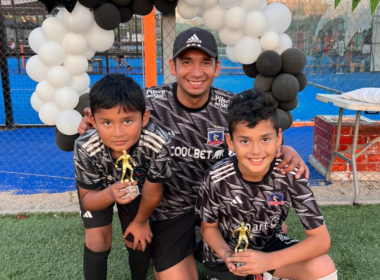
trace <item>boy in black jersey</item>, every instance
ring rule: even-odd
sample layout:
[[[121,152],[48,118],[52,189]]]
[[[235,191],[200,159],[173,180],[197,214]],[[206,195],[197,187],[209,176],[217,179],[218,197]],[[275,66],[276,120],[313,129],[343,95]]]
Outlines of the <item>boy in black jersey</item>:
[[[278,126],[276,109],[269,98],[264,94],[251,89],[237,95],[230,101],[227,118],[229,133],[226,138],[229,149],[237,154],[220,162],[207,171],[197,199],[196,212],[200,214],[202,220],[201,233],[205,242],[204,249],[205,260],[204,265],[207,271],[209,279],[232,280],[254,279],[254,275],[268,272],[276,277],[305,280],[312,279],[337,279],[336,269],[330,257],[326,254],[330,246],[330,237],[321,213],[305,178],[295,179],[296,170],[285,175],[275,169],[281,160],[275,158],[276,150],[281,144],[282,133]],[[290,238],[282,232],[281,226],[287,217],[290,205],[292,205],[305,229],[307,237],[300,242]],[[248,250],[239,252],[246,244],[243,240],[249,240]]]
[[[75,170],[81,213],[86,233],[84,251],[84,271],[85,279],[107,279],[107,259],[110,252],[112,237],[112,224],[113,208],[116,203],[124,237],[124,241],[129,253],[129,264],[133,280],[141,280],[145,279],[150,260],[150,245],[152,234],[148,221],[151,214],[162,198],[162,183],[171,177],[170,160],[170,139],[167,133],[157,126],[149,121],[149,112],[146,108],[143,91],[131,78],[120,75],[109,75],[98,81],[90,90],[90,102],[92,114],[90,120],[95,130],[89,130],[76,140],[74,155]],[[122,168],[120,163],[115,168],[116,160],[123,155],[123,150],[132,157],[134,174],[126,174],[125,179],[132,177],[137,182],[121,183]],[[140,190],[141,196],[130,198],[123,198],[128,192],[125,187],[137,184]]]

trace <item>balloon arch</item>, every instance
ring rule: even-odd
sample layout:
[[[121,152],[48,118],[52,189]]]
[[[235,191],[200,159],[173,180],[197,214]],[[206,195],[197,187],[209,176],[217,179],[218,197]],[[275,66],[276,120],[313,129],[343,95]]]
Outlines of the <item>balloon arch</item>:
[[[84,107],[88,106],[88,91],[91,79],[87,73],[88,61],[94,56],[95,52],[108,50],[114,43],[114,30],[121,23],[127,22],[136,14],[144,16],[150,14],[154,7],[163,14],[172,13],[176,8],[179,15],[186,20],[202,16],[204,24],[208,29],[218,31],[220,41],[227,45],[226,54],[231,61],[243,64],[243,69],[246,75],[255,79],[254,87],[265,92],[273,98],[278,106],[281,127],[286,130],[293,122],[290,111],[296,108],[298,104],[297,94],[306,87],[307,80],[302,71],[306,63],[306,58],[303,52],[292,47],[292,39],[284,32],[289,28],[292,18],[290,10],[283,3],[274,3],[267,5],[266,0],[95,0],[64,0],[59,1],[43,0],[48,12],[52,11],[58,3],[64,6],[57,15],[46,19],[39,28],[34,29],[29,35],[29,45],[36,54],[27,61],[26,70],[31,79],[38,82],[36,89],[31,98],[31,106],[37,111],[42,122],[48,125],[56,125],[56,143],[63,150],[72,150],[72,144],[77,136],[77,128],[81,120]]]

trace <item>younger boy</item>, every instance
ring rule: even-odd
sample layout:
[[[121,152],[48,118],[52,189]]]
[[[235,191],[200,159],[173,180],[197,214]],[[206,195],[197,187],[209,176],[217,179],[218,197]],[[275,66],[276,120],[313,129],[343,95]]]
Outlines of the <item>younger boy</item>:
[[[226,138],[230,150],[236,153],[234,157],[227,158],[213,166],[206,174],[197,201],[196,211],[202,219],[201,233],[205,242],[204,249],[205,261],[204,263],[209,279],[229,280],[234,279],[253,279],[254,275],[268,272],[276,277],[305,280],[318,279],[337,279],[334,263],[326,253],[330,246],[330,238],[323,218],[306,180],[302,176],[298,181],[295,177],[297,170],[284,175],[275,169],[281,160],[275,158],[276,148],[281,145],[282,133],[278,126],[276,109],[269,98],[263,93],[248,90],[237,95],[230,101],[227,118],[229,133]],[[291,239],[282,232],[281,225],[287,217],[290,205],[292,205],[305,229],[307,237],[302,241]],[[245,240],[249,242],[248,250],[244,252]],[[236,246],[238,253],[234,254]]]
[[[144,95],[139,85],[130,78],[119,75],[107,75],[92,86],[89,97],[92,114],[90,121],[95,129],[88,131],[76,140],[74,152],[75,171],[82,218],[86,233],[84,251],[84,271],[85,279],[107,279],[107,259],[110,252],[112,237],[112,227],[113,207],[116,202],[124,236],[129,255],[129,264],[133,280],[139,280],[146,279],[150,258],[150,250],[147,244],[151,242],[152,235],[148,221],[149,217],[162,198],[162,183],[170,178],[171,174],[170,165],[170,139],[167,133],[149,121],[149,112],[145,106]],[[123,150],[132,157],[133,175],[134,183],[121,183],[122,168],[120,163],[115,167],[117,159],[123,155]],[[129,192],[123,188],[137,184],[141,195],[133,198],[122,198]],[[129,179],[131,174],[128,169],[124,179]]]

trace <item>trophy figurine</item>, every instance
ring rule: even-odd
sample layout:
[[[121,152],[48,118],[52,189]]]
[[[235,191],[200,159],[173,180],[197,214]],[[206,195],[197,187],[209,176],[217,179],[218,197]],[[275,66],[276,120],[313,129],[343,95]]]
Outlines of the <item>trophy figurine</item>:
[[[126,182],[135,182],[133,178],[133,171],[134,171],[132,166],[136,167],[136,165],[132,158],[128,153],[127,155],[125,150],[123,150],[123,155],[118,158],[115,164],[115,168],[117,168],[120,161],[122,161],[122,170],[121,183]],[[127,189],[129,191],[127,195],[123,196],[122,199],[132,197],[139,195],[139,189],[137,185],[132,185],[134,186],[128,186],[123,190]],[[128,181],[128,179],[124,179],[127,169],[130,171],[130,177]]]
[[[253,237],[249,230],[245,225],[244,222],[241,222],[241,226],[235,229],[232,233],[232,237],[236,238],[235,237],[235,233],[238,232],[239,232],[238,241],[234,251],[236,253],[244,251],[248,251],[247,250],[249,243],[247,236],[248,235],[250,239],[253,239]],[[245,243],[245,247],[244,250],[239,248],[241,247],[240,246],[242,241],[246,242]]]

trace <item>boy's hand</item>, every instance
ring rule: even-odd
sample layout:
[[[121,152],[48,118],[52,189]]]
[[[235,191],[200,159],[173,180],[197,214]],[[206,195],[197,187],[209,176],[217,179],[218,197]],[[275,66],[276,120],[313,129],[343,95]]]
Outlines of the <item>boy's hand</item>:
[[[289,164],[289,166],[284,169],[283,169],[282,174],[286,174],[292,171],[298,166],[298,171],[296,174],[296,180],[297,178],[298,180],[305,171],[305,178],[309,180],[309,170],[307,166],[301,157],[292,147],[286,146],[282,146],[276,150],[276,158],[283,156],[283,160],[281,161],[277,167],[277,170],[281,170],[283,168],[287,165]]]
[[[228,264],[227,265],[231,272],[237,276],[241,276],[254,275],[261,274],[274,268],[270,266],[271,262],[268,254],[258,251],[248,250],[233,255],[227,259]],[[244,263],[244,265],[237,267],[233,263]]]
[[[116,203],[121,204],[127,204],[134,200],[137,197],[121,198],[128,194],[129,191],[125,189],[126,187],[137,184],[137,182],[129,183],[122,183],[119,181],[108,187],[110,194],[111,197]]]
[[[123,236],[125,239],[131,232],[132,236],[133,234],[134,240],[132,249],[135,251],[140,241],[142,247],[142,251],[146,251],[145,250],[147,246],[147,243],[151,243],[153,235],[150,229],[149,223],[147,222],[141,223],[134,221],[132,221],[126,230]]]
[[[82,119],[77,130],[79,131],[77,132],[81,135],[87,131],[88,130],[92,128],[90,121],[91,111],[89,107],[88,107],[84,109],[85,116]]]

